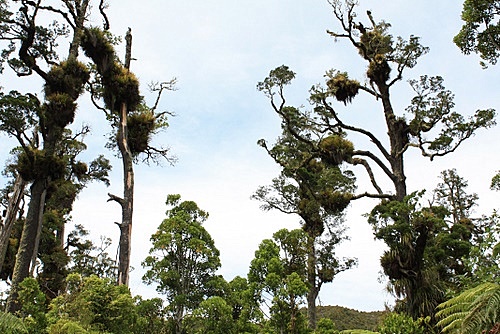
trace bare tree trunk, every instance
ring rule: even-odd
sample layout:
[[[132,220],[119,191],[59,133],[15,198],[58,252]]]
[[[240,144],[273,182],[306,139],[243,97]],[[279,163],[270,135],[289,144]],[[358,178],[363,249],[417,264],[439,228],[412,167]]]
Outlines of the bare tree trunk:
[[[8,206],[5,215],[4,225],[0,235],[0,271],[2,270],[9,243],[10,236],[15,222],[15,218],[18,211],[21,200],[23,196],[25,187],[27,183],[22,178],[19,174],[15,181],[12,194],[9,200]]]
[[[122,223],[118,224],[120,229],[119,252],[118,275],[118,285],[129,285],[129,274],[131,247],[132,219],[133,215],[134,176],[133,167],[133,156],[128,144],[127,125],[127,106],[124,102],[121,107],[120,116],[120,122],[118,132],[118,146],[122,157],[124,176],[124,196],[120,203],[122,210]],[[128,70],[130,66],[131,56],[131,49],[132,37],[130,27],[126,35],[126,47],[125,66]]]
[[[20,305],[18,302],[18,291],[19,285],[23,280],[29,276],[30,269],[30,265],[35,248],[35,240],[38,232],[39,226],[42,222],[43,214],[43,208],[45,204],[46,188],[46,180],[44,177],[43,179],[35,180],[31,187],[31,198],[28,209],[26,220],[19,245],[19,249],[16,258],[13,274],[11,289],[7,304],[7,312],[14,313],[20,309]]]
[[[131,247],[131,236],[132,228],[133,206],[134,184],[133,162],[132,155],[129,148],[127,138],[127,105],[123,103],[120,118],[120,127],[118,133],[118,145],[122,156],[124,175],[124,197],[119,202],[122,209],[122,222],[118,224],[120,229],[119,252],[118,275],[118,285],[128,285],[129,281],[129,274]]]

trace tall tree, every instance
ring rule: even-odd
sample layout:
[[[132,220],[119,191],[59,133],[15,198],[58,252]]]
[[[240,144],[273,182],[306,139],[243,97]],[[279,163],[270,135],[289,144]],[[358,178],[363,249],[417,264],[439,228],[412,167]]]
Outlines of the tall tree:
[[[108,31],[95,28],[85,29],[82,39],[82,46],[87,56],[91,58],[95,65],[99,76],[96,80],[98,84],[92,89],[95,97],[102,97],[106,107],[100,107],[107,115],[115,132],[113,136],[112,148],[117,146],[122,160],[123,172],[123,198],[109,193],[109,201],[116,201],[122,208],[122,220],[118,225],[120,230],[118,276],[118,284],[128,285],[130,261],[134,195],[134,172],[133,165],[142,153],[145,162],[153,161],[157,163],[160,158],[164,158],[172,164],[176,159],[168,155],[169,148],[156,148],[150,145],[151,136],[157,131],[168,126],[166,118],[170,113],[156,111],[161,94],[165,91],[174,89],[175,79],[170,81],[152,85],[151,89],[158,93],[157,98],[153,107],[146,106],[139,92],[139,81],[130,70],[132,43],[132,35],[129,28],[126,35],[126,52],[125,61],[123,65],[118,61],[114,49],[112,37]]]
[[[44,80],[45,102],[34,111],[38,118],[40,132],[43,142],[41,147],[20,143],[24,150],[19,157],[20,176],[27,181],[32,181],[30,202],[14,270],[10,300],[8,307],[9,311],[14,311],[20,306],[16,304],[18,284],[28,276],[31,262],[37,252],[48,185],[53,179],[57,179],[64,167],[62,161],[55,155],[58,143],[62,138],[65,127],[73,121],[76,109],[76,100],[80,95],[89,76],[87,68],[77,61],[79,38],[87,15],[88,1],[64,1],[58,4],[59,8],[42,4],[42,2],[20,1],[17,5],[17,15],[2,13],[6,29],[2,30],[2,39],[11,41],[8,48],[3,54],[3,58],[20,77],[35,73]],[[57,38],[67,34],[70,28],[74,33],[66,61],[58,62],[58,56],[55,52],[57,45]],[[48,13],[62,20],[68,27],[59,25],[55,22],[48,28],[38,23],[41,13]],[[43,70],[41,62],[51,67],[49,71]],[[17,57],[10,56],[18,49]]]
[[[210,235],[202,225],[208,217],[208,213],[202,210],[192,201],[180,201],[180,195],[168,195],[166,204],[171,207],[166,213],[167,217],[160,225],[157,231],[151,237],[152,247],[149,255],[144,261],[142,265],[148,269],[142,279],[148,284],[155,284],[157,291],[165,295],[169,305],[168,309],[173,323],[173,332],[177,334],[183,334],[183,323],[186,312],[194,310],[210,293],[210,283],[217,278],[215,272],[220,266],[219,252],[215,246],[214,242]]]
[[[444,87],[442,78],[423,75],[418,80],[409,80],[410,86],[416,94],[403,114],[394,109],[391,97],[391,90],[396,83],[400,82],[406,69],[415,67],[419,57],[428,52],[428,48],[421,45],[418,37],[412,36],[407,41],[400,37],[395,39],[389,33],[389,24],[384,21],[377,23],[369,10],[367,14],[367,23],[359,23],[355,11],[356,1],[329,0],[340,27],[338,32],[327,32],[337,40],[347,40],[354,48],[367,65],[365,85],[350,78],[347,73],[333,69],[326,73],[326,86],[316,85],[311,90],[312,110],[303,110],[286,106],[284,88],[291,82],[295,75],[288,67],[282,66],[270,72],[270,76],[257,86],[271,101],[272,108],[282,118],[285,125],[292,130],[297,127],[319,134],[346,132],[347,137],[357,135],[365,138],[374,145],[363,149],[353,149],[345,162],[364,168],[374,188],[374,192],[365,191],[353,197],[370,197],[403,202],[408,194],[404,161],[405,155],[411,147],[419,149],[423,156],[432,159],[446,155],[454,151],[479,128],[488,128],[494,125],[495,112],[491,109],[477,111],[468,119],[454,111],[453,94]],[[374,98],[374,103],[380,103],[387,134],[387,139],[375,134],[374,129],[364,128],[343,121],[339,109],[333,105],[336,100],[346,105],[354,100],[358,93],[365,93]],[[429,231],[421,225],[412,225],[408,215],[403,215],[400,222],[388,220],[383,223],[390,225],[405,224],[409,228],[420,226],[416,232],[415,244],[408,245],[413,253],[402,253],[401,257],[409,255],[419,261],[408,261],[402,258],[401,265],[389,279],[413,279],[413,273],[419,272]],[[289,131],[299,140],[308,143],[312,141],[297,131]],[[340,146],[332,144],[329,150],[334,158]],[[384,176],[391,186],[383,190],[381,185]],[[381,174],[374,173],[373,166],[380,170]],[[411,264],[418,267],[406,267]],[[395,228],[394,233],[400,233]]]
[[[307,246],[308,250],[307,261],[307,278],[309,290],[307,295],[309,328],[316,328],[316,300],[323,284],[332,282],[336,274],[348,269],[356,262],[352,259],[339,260],[335,254],[335,246],[345,239],[343,221],[343,211],[348,205],[353,196],[354,186],[354,177],[352,172],[343,169],[340,165],[352,150],[352,143],[344,139],[341,134],[326,135],[322,138],[305,143],[296,139],[284,123],[283,128],[283,134],[277,141],[273,147],[269,149],[265,141],[261,140],[259,144],[265,148],[270,156],[282,167],[281,175],[274,179],[271,186],[260,187],[252,197],[263,202],[262,209],[267,210],[275,209],[288,214],[297,214],[302,220],[302,226],[308,237]],[[338,156],[333,158],[328,150],[334,143],[343,149],[337,150]],[[295,127],[293,131],[297,133],[301,130]],[[327,164],[323,159],[329,160]]]

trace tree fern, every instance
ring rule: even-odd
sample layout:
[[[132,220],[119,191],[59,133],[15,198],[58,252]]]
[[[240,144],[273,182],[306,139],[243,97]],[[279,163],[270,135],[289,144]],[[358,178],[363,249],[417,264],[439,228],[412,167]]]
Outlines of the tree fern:
[[[465,291],[459,295],[439,305],[436,317],[441,319],[437,324],[443,328],[443,333],[449,333],[472,334],[481,333],[481,331],[491,329],[495,324],[500,322],[500,285],[492,283],[484,283],[476,287]]]
[[[10,313],[6,313],[0,312],[0,332],[6,334],[21,334],[28,333],[28,331],[26,327],[21,319],[15,316]]]

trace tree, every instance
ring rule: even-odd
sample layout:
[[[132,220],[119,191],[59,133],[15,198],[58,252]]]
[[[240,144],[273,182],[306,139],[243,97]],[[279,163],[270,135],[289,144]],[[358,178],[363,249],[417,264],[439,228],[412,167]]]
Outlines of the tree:
[[[131,240],[133,213],[134,179],[133,164],[141,154],[145,157],[143,161],[151,161],[158,162],[158,158],[164,158],[172,164],[176,159],[168,156],[169,149],[157,148],[150,145],[151,136],[157,131],[168,126],[166,117],[169,113],[156,111],[161,94],[165,91],[174,89],[175,79],[159,84],[152,85],[151,88],[159,94],[153,107],[147,107],[139,91],[139,82],[135,75],[130,71],[132,36],[130,28],[126,35],[126,53],[124,66],[119,62],[115,53],[112,37],[107,30],[109,27],[103,30],[95,28],[85,29],[82,39],[82,47],[86,55],[94,62],[98,76],[95,80],[96,84],[91,89],[94,99],[102,98],[106,107],[98,107],[105,112],[115,131],[111,147],[118,147],[123,167],[123,198],[109,193],[109,201],[116,201],[122,208],[122,221],[118,224],[120,231],[118,272],[118,284],[128,285],[131,248]]]
[[[493,65],[495,65],[500,55],[500,2],[497,0],[465,0],[463,6],[461,17],[464,23],[459,33],[454,37],[453,41],[460,49],[465,54],[478,53],[483,60]],[[481,61],[481,66],[486,67],[485,63]]]
[[[299,311],[308,290],[307,281],[307,269],[303,266],[307,258],[307,235],[301,228],[290,231],[283,229],[273,234],[273,239],[266,239],[262,241],[251,263],[248,276],[249,282],[259,297],[261,303],[265,303],[269,309],[271,327],[281,333],[299,333],[307,327],[303,314]]]
[[[213,296],[201,302],[198,308],[194,310],[193,315],[198,321],[199,323],[197,332],[209,334],[225,334],[240,333],[236,331],[236,324],[233,320],[232,315],[232,307],[225,302],[224,298],[217,296]]]
[[[85,329],[92,333],[118,333],[131,334],[137,321],[138,316],[134,301],[127,286],[118,286],[112,280],[95,276],[83,277],[78,274],[70,274],[67,278],[67,292],[57,297],[51,301],[49,312],[47,314],[47,319],[49,323],[49,333],[57,333],[56,329],[58,329],[70,323],[72,327]]]
[[[4,7],[2,11],[4,29],[0,38],[11,42],[8,47],[2,54],[3,58],[20,77],[35,73],[44,80],[45,103],[37,102],[32,113],[37,114],[40,134],[43,141],[42,147],[38,147],[38,142],[26,142],[25,137],[19,138],[23,150],[18,159],[18,169],[21,176],[25,181],[31,182],[31,198],[14,269],[11,293],[7,309],[12,312],[19,308],[16,302],[18,285],[29,275],[30,264],[36,257],[42,225],[42,216],[47,194],[47,186],[52,180],[57,179],[64,168],[63,162],[55,153],[64,132],[65,127],[73,121],[76,109],[76,100],[82,93],[89,76],[87,68],[77,60],[80,34],[87,14],[88,1],[64,1],[59,8],[43,5],[39,2],[21,1],[15,16]],[[58,37],[65,36],[70,30],[55,23],[48,28],[36,22],[42,12],[59,16],[71,29],[73,34],[67,60],[59,62],[56,52]],[[40,62],[45,62],[50,68],[49,72],[43,69]],[[10,56],[18,48],[18,57]]]
[[[296,75],[286,66],[277,67],[258,87],[270,99],[273,110],[280,116],[292,135],[302,142],[311,143],[311,138],[302,134],[314,134],[316,139],[324,133],[340,134],[345,131],[347,137],[357,135],[365,138],[373,145],[362,149],[351,148],[344,160],[348,163],[364,168],[374,188],[374,192],[368,191],[353,195],[352,199],[367,197],[403,202],[408,194],[404,164],[405,155],[410,148],[417,148],[423,156],[433,159],[453,152],[479,129],[493,127],[495,114],[494,109],[478,110],[469,119],[454,111],[453,94],[444,87],[442,77],[431,77],[424,75],[418,79],[408,80],[415,96],[403,113],[394,109],[391,98],[391,90],[395,84],[402,80],[405,70],[416,66],[418,58],[428,52],[428,48],[421,45],[418,37],[412,36],[407,41],[400,37],[395,39],[389,33],[390,25],[384,21],[376,23],[371,12],[367,12],[368,23],[359,23],[355,12],[356,2],[331,0],[330,4],[340,27],[340,32],[327,32],[337,40],[347,40],[356,50],[367,66],[365,84],[350,78],[346,72],[331,70],[326,73],[326,86],[316,85],[311,90],[312,111],[286,106],[284,89]],[[342,121],[341,108],[334,105],[335,101],[348,105],[362,92],[374,98],[374,102],[381,104],[388,138],[375,135],[373,129],[363,128]],[[412,263],[421,263],[429,230],[424,227],[413,231],[417,237],[412,240],[421,244],[407,244],[406,247],[419,251],[413,254],[417,262],[402,258],[409,253],[399,253],[402,266],[389,279],[409,279],[408,274],[421,269],[403,266]],[[394,233],[398,235],[397,225],[413,228],[421,225],[410,223],[408,214],[403,214],[399,222],[385,220],[383,224],[395,226]],[[334,145],[325,148],[336,158],[342,152],[342,146]],[[384,176],[390,185],[386,190],[381,187]],[[374,166],[382,173],[375,173]],[[294,131],[298,127],[305,132]],[[402,244],[397,249],[404,249]]]
[[[156,284],[156,290],[165,295],[169,305],[168,310],[174,325],[173,331],[177,334],[183,333],[183,321],[186,313],[196,309],[199,305],[209,294],[211,282],[217,279],[215,272],[220,266],[219,253],[210,235],[201,224],[208,218],[208,213],[200,209],[194,201],[180,201],[180,195],[168,195],[166,205],[173,207],[166,211],[167,218],[160,224],[157,231],[151,237],[152,247],[147,258],[143,262],[143,266],[148,269],[143,277],[145,284]]]
[[[355,187],[353,174],[348,170],[343,170],[340,165],[352,149],[352,143],[346,140],[340,134],[334,134],[305,143],[296,139],[291,132],[297,133],[302,130],[296,126],[291,130],[283,123],[283,134],[272,148],[268,148],[264,139],[258,142],[282,168],[280,176],[274,179],[271,186],[260,187],[252,197],[264,203],[260,208],[267,210],[275,209],[288,214],[297,214],[302,220],[302,227],[308,236],[307,245],[308,250],[307,263],[307,278],[309,289],[307,297],[308,305],[307,309],[309,326],[313,330],[316,326],[316,300],[322,285],[333,281],[335,275],[350,268],[355,264],[355,260],[349,259],[340,260],[336,258],[334,250],[338,243],[345,240],[343,222],[343,211],[349,204]],[[343,148],[337,151],[337,156],[333,158],[327,148],[336,145]],[[328,160],[326,164],[322,159]]]
[[[106,278],[116,280],[117,271],[116,262],[108,253],[108,249],[112,243],[111,239],[104,236],[101,236],[98,244],[94,244],[92,240],[88,238],[89,232],[81,225],[76,225],[74,230],[69,233],[67,239],[66,248],[71,261],[68,270],[71,273],[75,273],[79,274],[83,277],[89,277],[94,275],[100,278]]]

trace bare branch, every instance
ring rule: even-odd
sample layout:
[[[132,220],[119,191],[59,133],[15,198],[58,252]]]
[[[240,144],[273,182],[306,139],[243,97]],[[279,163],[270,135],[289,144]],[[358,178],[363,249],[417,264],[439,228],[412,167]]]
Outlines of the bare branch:
[[[125,202],[123,198],[117,196],[110,193],[108,193],[109,198],[108,198],[107,202],[114,201],[121,205],[123,207],[124,204],[125,206]]]

